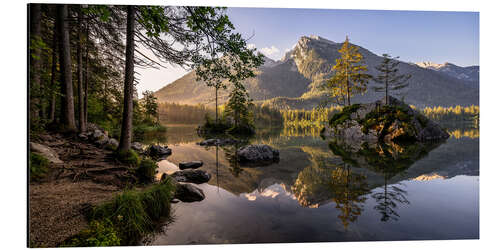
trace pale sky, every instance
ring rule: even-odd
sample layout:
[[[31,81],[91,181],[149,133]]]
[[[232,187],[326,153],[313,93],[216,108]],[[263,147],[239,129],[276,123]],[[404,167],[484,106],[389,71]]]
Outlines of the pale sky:
[[[278,60],[289,50],[293,47],[301,36],[317,35],[336,42],[342,42],[348,34],[353,43],[361,46],[379,55],[386,53],[400,57],[402,61],[413,62],[430,61],[436,63],[449,62],[461,66],[479,65],[479,13],[475,12],[399,11],[308,9],[252,8],[228,8],[228,15],[238,31],[245,37],[253,36],[248,42],[249,47],[255,47],[261,52],[270,58]],[[139,79],[138,91],[140,96],[143,91],[148,90],[155,91],[183,76],[187,71],[179,67],[167,66],[159,70],[153,69],[137,69]]]

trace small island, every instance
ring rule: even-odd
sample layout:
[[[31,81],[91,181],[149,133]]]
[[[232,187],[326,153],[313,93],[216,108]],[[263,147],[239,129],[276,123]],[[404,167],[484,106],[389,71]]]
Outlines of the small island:
[[[399,142],[419,142],[440,141],[449,138],[449,134],[436,123],[401,101],[389,95],[388,100],[388,104],[382,105],[383,101],[377,101],[373,103],[365,104],[354,104],[343,108],[341,112],[337,113],[330,119],[328,124],[322,131],[322,135],[326,137],[333,137],[350,145],[354,148],[359,148],[365,142],[372,144],[382,142],[386,143]]]

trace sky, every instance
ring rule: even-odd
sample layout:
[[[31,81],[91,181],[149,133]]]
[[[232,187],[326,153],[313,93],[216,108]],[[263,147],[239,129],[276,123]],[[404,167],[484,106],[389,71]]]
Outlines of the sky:
[[[378,55],[388,53],[393,56],[399,56],[401,60],[408,62],[416,62],[429,61],[436,63],[448,62],[461,66],[479,65],[479,12],[412,11],[343,10],[323,9],[246,8],[228,8],[228,16],[238,32],[248,39],[247,43],[250,47],[254,47],[270,58],[277,60],[281,59],[287,51],[293,48],[301,36],[317,35],[335,42],[343,42],[347,34],[351,42],[367,49]],[[160,70],[150,69],[139,69],[140,77],[138,88],[139,93],[145,90],[151,90],[155,91],[183,76],[187,71],[178,67],[169,66]]]

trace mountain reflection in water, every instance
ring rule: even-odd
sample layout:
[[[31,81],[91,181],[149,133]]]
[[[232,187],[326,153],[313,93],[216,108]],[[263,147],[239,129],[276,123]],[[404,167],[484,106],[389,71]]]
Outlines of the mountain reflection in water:
[[[151,244],[231,243],[342,241],[477,238],[479,229],[478,214],[479,132],[472,132],[473,137],[461,136],[452,137],[442,144],[374,145],[365,145],[355,150],[339,142],[324,140],[303,130],[296,133],[289,129],[259,129],[257,136],[248,142],[235,145],[204,147],[195,144],[203,139],[192,133],[193,125],[184,139],[179,132],[183,129],[176,128],[174,137],[170,137],[171,130],[167,131],[165,144],[172,148],[173,154],[159,164],[161,173],[175,171],[178,163],[183,161],[202,160],[204,164],[202,168],[213,176],[209,183],[200,185],[207,197],[204,201],[195,203],[178,203],[173,205],[175,221],[165,228],[165,232],[157,235]],[[280,162],[265,166],[246,166],[238,164],[236,150],[247,143],[264,143],[280,150]],[[176,138],[174,143],[168,138]]]

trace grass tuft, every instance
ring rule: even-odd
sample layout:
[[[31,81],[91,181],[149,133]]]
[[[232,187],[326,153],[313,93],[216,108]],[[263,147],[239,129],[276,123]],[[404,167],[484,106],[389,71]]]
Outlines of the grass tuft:
[[[46,173],[48,172],[49,160],[44,157],[41,155],[34,153],[30,153],[29,165],[30,175],[30,181],[34,181],[39,180],[44,177],[45,177]]]
[[[150,183],[154,181],[156,173],[158,166],[156,162],[149,158],[145,158],[141,160],[141,161],[138,168],[136,170],[136,175],[139,179],[140,182],[145,183]]]
[[[134,166],[139,166],[141,161],[141,159],[137,153],[133,150],[129,150],[127,151],[119,151],[115,153],[116,158],[120,161],[126,164],[128,164]]]
[[[170,211],[170,202],[174,195],[175,191],[175,184],[170,177],[159,183],[155,184],[144,190],[128,190],[118,195],[111,201],[94,208],[87,218],[91,221],[110,221],[116,231],[118,237],[121,245],[133,245],[147,235],[155,230],[155,222],[161,218],[169,215]]]

